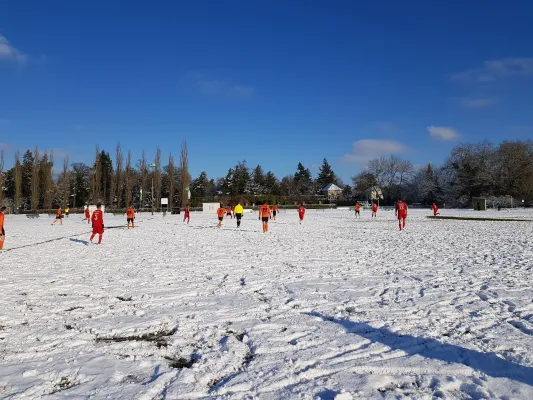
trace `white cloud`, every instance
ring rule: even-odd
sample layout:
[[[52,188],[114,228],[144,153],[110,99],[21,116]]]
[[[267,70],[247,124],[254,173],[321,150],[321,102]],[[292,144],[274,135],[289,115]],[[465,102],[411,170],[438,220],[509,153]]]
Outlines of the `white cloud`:
[[[430,135],[433,139],[442,140],[448,141],[457,139],[461,136],[459,134],[454,128],[450,127],[445,127],[429,126],[427,129]]]
[[[471,97],[462,97],[457,99],[460,105],[465,108],[476,109],[488,107],[495,105],[497,102],[497,98],[493,97],[484,97],[486,98],[481,97],[477,98]]]
[[[27,56],[11,45],[9,41],[2,35],[0,33],[0,60],[5,60],[13,62],[20,64],[24,64],[27,60]]]
[[[352,149],[351,153],[344,155],[340,160],[341,162],[358,164],[363,167],[370,160],[384,156],[407,153],[411,151],[411,149],[400,142],[389,140],[366,139],[357,141],[352,144]]]
[[[480,67],[454,74],[451,77],[452,80],[468,82],[491,82],[501,78],[511,77],[516,76],[520,77],[529,76],[533,76],[533,58],[506,58],[497,60],[487,61]]]

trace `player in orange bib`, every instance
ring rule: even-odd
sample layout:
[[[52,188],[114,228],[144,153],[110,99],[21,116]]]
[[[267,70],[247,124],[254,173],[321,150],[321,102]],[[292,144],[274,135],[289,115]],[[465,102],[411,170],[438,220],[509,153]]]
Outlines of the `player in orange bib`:
[[[127,221],[128,225],[128,229],[130,229],[130,223],[133,230],[135,226],[134,222],[135,218],[135,211],[132,205],[126,211]]]
[[[62,225],[62,211],[61,207],[59,207],[56,213],[56,218],[52,224],[53,226],[58,220],[60,221],[60,225]]]
[[[3,249],[4,244],[5,240],[5,234],[4,223],[6,207],[1,207],[0,210],[0,251],[4,250]]]
[[[372,219],[373,219],[377,218],[377,213],[379,208],[377,203],[375,201],[372,206]]]
[[[259,211],[259,219],[262,220],[263,233],[269,232],[268,231],[268,226],[269,218],[271,218],[271,210],[268,204],[268,202],[265,202],[264,205],[260,206]]]
[[[360,211],[361,207],[359,203],[357,202],[355,206],[355,214],[356,218],[359,217],[360,219]]]
[[[276,216],[279,211],[279,209],[277,205],[277,204],[272,207],[272,218],[275,222],[276,220]]]
[[[222,222],[226,213],[226,209],[220,203],[220,207],[217,209],[218,221],[219,219],[218,227],[220,227],[222,226]]]
[[[226,216],[230,216],[230,218],[233,218],[232,213],[232,207],[228,205],[226,208]]]

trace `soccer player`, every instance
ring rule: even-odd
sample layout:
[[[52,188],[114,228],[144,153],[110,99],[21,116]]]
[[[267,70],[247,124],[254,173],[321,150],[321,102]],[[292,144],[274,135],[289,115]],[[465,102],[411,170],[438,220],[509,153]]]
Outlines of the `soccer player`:
[[[432,208],[434,215],[435,218],[437,215],[441,215],[439,213],[439,207],[434,203],[432,204]]]
[[[357,202],[355,206],[355,214],[356,218],[359,217],[360,219],[360,204]]]
[[[0,210],[0,251],[3,251],[3,248],[5,240],[5,234],[4,223],[6,207],[1,207]]]
[[[56,213],[56,218],[52,224],[53,226],[58,220],[60,221],[60,225],[62,225],[62,211],[61,207],[59,207]]]
[[[92,213],[92,217],[91,218],[93,231],[90,239],[91,243],[97,233],[99,236],[98,244],[101,244],[102,240],[102,236],[104,232],[104,228],[103,213],[101,210],[101,205],[99,202],[97,205],[97,209]]]
[[[276,220],[276,216],[279,211],[279,209],[276,203],[274,206],[273,204],[272,211],[272,217],[273,215],[272,219],[275,221]]]
[[[395,209],[395,213],[398,219],[399,223],[399,227],[400,231],[404,229],[405,229],[408,207],[406,203],[405,203],[401,200],[399,200],[396,204]]]
[[[298,209],[299,219],[299,223],[301,224],[303,222],[306,210],[302,202],[300,206]]]
[[[372,219],[378,218],[377,217],[378,205],[375,201],[372,206]]]
[[[69,215],[69,208],[68,206],[65,210],[65,215],[68,219]]]
[[[220,227],[222,226],[222,222],[226,213],[226,209],[220,203],[220,207],[217,209],[218,221],[219,219],[218,227]]]
[[[270,217],[271,219],[271,211],[270,206],[269,206],[267,201],[265,201],[265,202],[259,209],[259,219],[262,220],[263,233],[269,232],[268,231],[268,222]]]
[[[240,202],[238,202],[234,209],[234,214],[236,218],[237,222],[237,227],[240,227],[241,221],[242,218],[244,214],[244,210]]]
[[[185,207],[184,212],[184,217],[183,221],[184,223],[186,219],[188,225],[190,221],[190,206],[188,203]]]
[[[126,210],[127,221],[128,225],[128,229],[130,229],[130,225],[131,223],[131,228],[134,229],[135,211],[132,205]]]
[[[228,205],[226,209],[226,216],[230,216],[230,218],[233,218],[232,214],[232,210],[231,206]]]
[[[89,225],[91,223],[90,212],[89,208],[87,205],[85,211],[85,213],[84,211],[85,215],[84,222],[86,219]]]

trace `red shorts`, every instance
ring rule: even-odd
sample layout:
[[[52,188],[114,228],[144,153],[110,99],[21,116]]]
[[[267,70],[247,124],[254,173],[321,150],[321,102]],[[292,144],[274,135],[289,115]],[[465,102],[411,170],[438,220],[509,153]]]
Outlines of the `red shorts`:
[[[302,219],[304,219],[305,214],[299,214],[299,218]]]
[[[184,218],[189,218],[190,217],[190,213],[186,212],[185,211]]]
[[[405,212],[401,212],[399,213],[398,214],[398,219],[406,219],[407,217],[407,213]]]
[[[93,229],[93,234],[103,234],[104,232],[104,228],[101,226],[94,226]]]

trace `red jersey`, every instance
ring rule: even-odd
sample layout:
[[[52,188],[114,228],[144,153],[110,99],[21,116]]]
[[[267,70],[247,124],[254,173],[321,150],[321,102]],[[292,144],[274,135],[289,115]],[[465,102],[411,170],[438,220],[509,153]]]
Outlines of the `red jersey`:
[[[85,214],[86,218],[90,218],[90,213],[89,208],[86,208],[85,210]]]
[[[301,205],[298,209],[298,212],[302,217],[305,213],[306,209],[302,206]]]
[[[375,212],[379,211],[378,210],[378,205],[374,203],[372,207],[372,211]]]
[[[190,206],[186,206],[184,212],[185,210],[185,214],[189,214],[190,212]]]
[[[93,227],[102,227],[103,223],[104,225],[103,217],[103,213],[102,211],[97,209],[93,213],[91,219]]]
[[[5,216],[3,212],[0,212],[0,235],[3,229]]]
[[[62,215],[62,210],[60,209],[58,209],[56,213],[57,218],[58,217],[61,217]]]
[[[405,216],[407,213],[407,208],[408,210],[407,204],[402,201],[399,201],[396,205],[396,211],[399,216]]]

